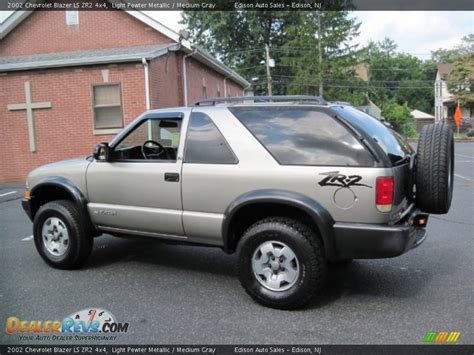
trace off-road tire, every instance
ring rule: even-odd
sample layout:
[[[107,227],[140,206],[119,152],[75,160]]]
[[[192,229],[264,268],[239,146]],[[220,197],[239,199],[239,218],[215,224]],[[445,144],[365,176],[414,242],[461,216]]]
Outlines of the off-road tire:
[[[448,125],[444,124],[432,124],[424,126],[420,134],[417,149],[416,176],[416,202],[418,207],[424,212],[436,214],[443,214],[448,212],[452,201],[454,165],[454,143],[452,131]]]
[[[288,310],[301,308],[310,302],[318,291],[322,289],[326,277],[327,263],[324,254],[323,245],[318,235],[306,225],[296,220],[284,217],[271,217],[262,220],[249,227],[243,235],[239,243],[239,279],[246,292],[257,302],[268,307]],[[299,275],[295,284],[285,291],[272,291],[261,285],[252,269],[252,258],[256,249],[265,241],[281,241],[291,248],[298,260],[299,266]]]
[[[93,245],[93,237],[89,235],[84,227],[85,225],[79,209],[73,202],[66,200],[60,200],[47,203],[40,207],[34,218],[33,227],[34,241],[37,250],[46,263],[55,268],[62,269],[74,269],[79,268],[91,253]],[[43,242],[42,230],[44,222],[51,217],[55,217],[60,219],[66,226],[69,237],[69,246],[64,255],[58,256],[54,256],[48,251]]]

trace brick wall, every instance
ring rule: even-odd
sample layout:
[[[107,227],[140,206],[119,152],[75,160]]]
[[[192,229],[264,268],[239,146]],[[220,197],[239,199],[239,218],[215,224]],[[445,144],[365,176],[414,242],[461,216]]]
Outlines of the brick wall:
[[[121,82],[125,125],[145,110],[145,100],[143,74],[143,66],[139,64],[122,64],[96,67],[73,68],[0,74],[0,124],[1,128],[0,133],[0,181],[22,181],[31,169],[49,162],[84,155],[90,155],[95,143],[110,140],[112,135],[102,136],[93,134],[93,115],[91,93],[93,83],[103,83],[102,69],[109,69],[109,82]],[[36,141],[37,149],[35,153],[30,152],[28,134],[26,110],[10,111],[6,108],[8,104],[25,102],[24,81],[30,81],[33,102],[51,101],[52,105],[50,109],[33,109],[36,132]]]
[[[207,97],[210,98],[219,96],[224,97],[224,80],[225,76],[218,73],[197,61],[191,57],[186,58],[188,93],[188,105],[191,105],[195,102],[204,98],[204,93],[203,88],[205,85],[207,92]],[[226,82],[227,90],[227,96],[243,96],[242,87],[231,80],[227,78]]]
[[[125,125],[146,109],[145,98],[144,69],[141,63],[122,64],[0,73],[0,152],[0,182],[23,181],[30,170],[38,166],[58,160],[91,154],[94,145],[98,142],[110,141],[113,135],[93,135],[92,84],[103,83],[102,69],[109,70],[108,82],[121,83],[123,109]],[[32,14],[0,42],[0,56],[5,56],[99,48],[166,43],[172,43],[170,39],[145,25],[122,11],[79,12],[79,25],[67,26],[64,11],[37,11]],[[182,52],[172,52],[151,61],[149,65],[151,109],[184,105],[183,93]],[[189,57],[187,61],[188,105],[203,98],[203,84],[207,87],[207,97],[224,96],[224,76]],[[8,104],[25,102],[24,81],[31,81],[33,102],[51,101],[52,109],[34,109],[37,149],[35,153],[30,152],[28,134],[26,110],[10,111],[6,108]],[[227,96],[242,95],[242,88],[228,78],[227,83]]]
[[[144,70],[141,63],[130,63],[74,68],[69,68],[0,73],[0,124],[2,128],[0,132],[0,182],[23,181],[29,171],[36,167],[53,161],[91,154],[93,146],[99,142],[110,141],[113,135],[93,135],[92,84],[103,83],[102,70],[109,70],[108,83],[121,83],[123,109],[125,125],[145,110]],[[149,62],[151,107],[156,108],[179,106],[183,105],[182,74],[182,54],[172,52]],[[201,99],[203,78],[208,90],[208,97],[217,96],[218,86],[224,96],[224,76],[213,71],[196,61],[188,58],[187,68],[189,104]],[[33,102],[50,101],[53,108],[33,110],[35,124],[37,152],[31,153],[29,148],[26,110],[10,111],[6,108],[8,104],[25,102],[24,81],[30,81]],[[227,79],[228,95],[241,95],[242,87]]]
[[[150,85],[151,108],[163,108],[183,105],[183,98],[181,89],[182,85],[182,79],[180,63],[177,52],[170,52],[166,55],[158,58],[151,61],[149,65]]]
[[[150,76],[151,104],[151,108],[158,108],[180,106],[184,105],[184,96],[182,68],[183,62],[183,53],[170,52],[167,56],[163,56],[150,62]],[[203,86],[206,85],[207,97],[210,98],[219,96],[224,97],[224,85],[227,85],[227,96],[239,96],[243,95],[243,90],[241,86],[229,79],[224,83],[225,76],[213,70],[190,57],[187,57],[186,62],[188,101],[188,105],[192,105],[196,101],[203,99]]]
[[[81,11],[79,15],[79,25],[66,25],[65,11],[35,11],[21,23],[1,41],[0,50],[0,56],[9,56],[44,53],[90,49],[122,47],[166,43],[172,43],[172,40],[136,19],[123,11]]]

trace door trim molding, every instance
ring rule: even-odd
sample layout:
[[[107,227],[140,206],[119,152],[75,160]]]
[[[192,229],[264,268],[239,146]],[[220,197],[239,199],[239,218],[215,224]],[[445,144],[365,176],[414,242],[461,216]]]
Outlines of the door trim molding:
[[[182,236],[166,234],[150,232],[133,230],[113,227],[104,226],[98,225],[97,228],[102,231],[107,232],[119,233],[124,234],[130,234],[144,236],[155,237],[165,239],[176,239],[185,240],[189,239],[185,236]]]

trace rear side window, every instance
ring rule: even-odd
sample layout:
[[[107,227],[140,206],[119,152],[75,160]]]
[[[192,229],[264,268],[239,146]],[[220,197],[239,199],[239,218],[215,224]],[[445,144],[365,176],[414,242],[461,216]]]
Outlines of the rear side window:
[[[232,151],[221,133],[208,115],[200,112],[192,112],[187,134],[184,163],[209,164],[237,164],[238,160]]]
[[[402,137],[379,121],[375,118],[355,108],[347,106],[336,106],[332,108],[341,116],[354,126],[365,132],[368,135],[380,146],[390,159],[393,164],[404,159],[409,154],[413,152],[410,146],[404,141]]]
[[[334,119],[324,112],[313,108],[291,107],[233,107],[229,109],[247,128],[281,165],[320,165],[343,166],[373,166],[374,160],[370,154],[347,129]]]

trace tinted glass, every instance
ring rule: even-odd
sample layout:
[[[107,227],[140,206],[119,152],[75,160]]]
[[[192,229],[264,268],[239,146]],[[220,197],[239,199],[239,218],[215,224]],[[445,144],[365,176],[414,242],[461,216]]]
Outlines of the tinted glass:
[[[313,108],[291,107],[237,107],[229,109],[250,131],[266,148],[281,165],[322,165],[345,166],[373,166],[374,161],[370,154],[346,128],[326,113]]]
[[[375,118],[353,107],[345,106],[336,106],[332,108],[344,118],[350,122],[351,124],[365,132],[379,145],[388,156],[393,164],[405,158],[407,154],[411,154],[413,149],[395,132]]]
[[[213,164],[236,164],[238,161],[220,132],[210,118],[205,114],[198,112],[194,112],[191,116],[187,136],[184,163],[190,163]]]

